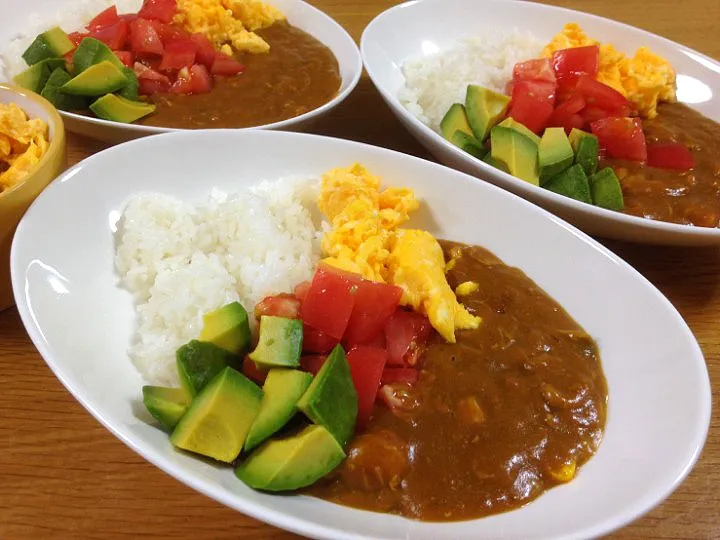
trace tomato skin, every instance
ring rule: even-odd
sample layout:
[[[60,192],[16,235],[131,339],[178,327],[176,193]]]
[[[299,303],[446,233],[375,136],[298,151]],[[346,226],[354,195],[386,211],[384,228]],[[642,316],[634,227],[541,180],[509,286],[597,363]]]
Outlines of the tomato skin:
[[[205,66],[198,64],[194,64],[190,69],[192,89],[193,94],[198,94],[210,92],[213,86],[213,82],[211,77]]]
[[[388,367],[383,370],[381,381],[381,385],[394,384],[394,383],[403,382],[411,384],[416,383],[419,377],[419,369],[402,367]]]
[[[546,58],[537,58],[515,64],[513,71],[512,79],[514,83],[521,81],[526,81],[547,82],[556,85],[556,76],[550,59]]]
[[[197,47],[196,60],[199,63],[210,69],[212,66],[216,56],[216,52],[214,47],[207,37],[199,33],[195,33],[190,35],[191,40],[196,43]]]
[[[255,382],[260,385],[264,384],[265,380],[267,376],[267,371],[260,370],[257,366],[254,361],[250,360],[251,359],[245,356],[242,367],[242,373],[251,380]]]
[[[332,337],[323,332],[303,323],[303,352],[316,353],[329,353],[341,340]]]
[[[582,129],[585,125],[585,120],[579,113],[585,106],[585,101],[579,94],[575,94],[564,101],[557,106],[551,115],[548,121],[548,126],[555,127],[563,127],[569,133],[572,128]]]
[[[294,295],[283,293],[281,294],[268,296],[262,299],[255,307],[254,314],[255,318],[259,320],[262,315],[273,316],[295,319],[299,318],[300,302]]]
[[[133,67],[138,79],[139,85],[139,94],[150,95],[159,92],[168,92],[171,86],[171,82],[168,77],[150,68],[139,62],[135,62]]]
[[[637,118],[607,117],[591,123],[591,132],[598,137],[600,147],[604,149],[608,157],[643,162],[647,161],[647,148],[641,120]]]
[[[165,44],[162,59],[159,68],[162,71],[178,70],[184,67],[190,67],[195,61],[195,57],[197,49],[197,45],[192,41],[188,39],[169,42]]]
[[[366,346],[355,346],[348,352],[347,357],[353,382],[358,398],[358,408],[356,429],[364,427],[370,418],[375,400],[380,386],[380,382],[387,359],[387,353],[384,349]]]
[[[695,165],[695,161],[693,156],[688,147],[681,143],[656,143],[647,145],[647,165],[653,167],[678,170],[687,170],[692,169]]]
[[[596,107],[604,110],[608,113],[607,116],[631,116],[632,108],[628,100],[621,94],[609,86],[599,82],[593,78],[587,75],[580,75],[577,80],[576,90],[585,100],[588,107]]]
[[[430,336],[431,326],[427,318],[423,315],[415,312],[399,309],[390,317],[385,326],[385,333],[388,355],[387,363],[392,366],[415,365]]]
[[[395,311],[398,306],[403,293],[402,289],[396,286],[379,283],[365,280],[359,282],[355,297],[354,307],[343,338],[349,345],[364,344],[374,339],[377,335],[382,333],[383,328],[390,317]]]
[[[316,375],[322,367],[326,359],[326,355],[315,354],[310,355],[306,355],[301,357],[300,362],[300,369],[313,374]]]
[[[133,67],[134,63],[134,57],[132,52],[129,51],[115,50],[113,52],[124,65],[128,67]]]
[[[138,17],[157,20],[164,23],[170,23],[172,20],[176,12],[176,0],[144,0],[142,7],[138,12]]]
[[[349,321],[353,309],[355,293],[359,277],[353,277],[328,265],[320,264],[317,269],[306,297],[301,306],[301,319],[310,326],[325,333],[338,341],[342,338]]]
[[[233,58],[222,53],[217,52],[210,71],[213,75],[220,76],[232,76],[244,72],[245,66]]]
[[[522,98],[531,98],[535,100],[547,103],[554,107],[555,99],[555,94],[556,86],[552,83],[541,81],[522,80],[514,83],[510,107],[518,100]]]
[[[598,74],[599,58],[599,45],[590,45],[592,46],[577,47],[555,51],[552,58],[552,68],[555,74],[559,78],[565,78],[584,74],[594,77]]]
[[[190,40],[190,35],[181,28],[173,24],[166,24],[156,20],[149,20],[150,23],[157,33],[164,45],[168,45],[171,42],[175,41]]]
[[[514,84],[508,115],[535,133],[542,133],[554,109],[555,93],[555,86],[547,82],[529,81],[519,81]]]
[[[129,26],[127,22],[120,20],[117,23],[107,26],[100,27],[90,31],[90,36],[102,42],[110,48],[114,50],[121,50],[125,48],[129,35]]]
[[[162,55],[164,50],[163,44],[157,32],[150,22],[142,18],[138,18],[130,23],[130,38],[131,48],[134,53],[139,54]]]
[[[86,28],[91,31],[103,27],[113,25],[121,20],[118,15],[116,6],[112,5],[94,17],[88,24]]]

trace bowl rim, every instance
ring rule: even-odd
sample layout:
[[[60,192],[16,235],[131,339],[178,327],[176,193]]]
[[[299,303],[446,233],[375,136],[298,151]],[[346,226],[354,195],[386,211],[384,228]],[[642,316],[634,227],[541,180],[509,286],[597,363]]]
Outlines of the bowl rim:
[[[203,128],[212,130],[219,129],[256,130],[262,129],[275,130],[292,128],[296,124],[310,120],[327,112],[344,101],[353,91],[359,82],[363,71],[363,60],[357,43],[343,26],[328,14],[304,0],[291,0],[323,19],[328,27],[333,26],[347,43],[352,45],[353,57],[349,66],[351,68],[352,74],[345,89],[337,92],[333,98],[319,106],[300,115],[271,123],[235,128]],[[132,132],[139,137],[166,133],[190,131],[197,131],[197,128],[176,128],[130,123],[124,123],[101,119],[93,116],[88,116],[66,111],[59,111],[60,116],[64,117],[74,122],[80,122],[104,129],[125,129]],[[343,81],[341,76],[341,87]]]
[[[41,95],[21,87],[0,81],[0,93],[5,92],[19,96],[24,100],[29,101],[40,106],[48,116],[47,121],[48,126],[53,132],[48,134],[49,144],[47,149],[37,164],[27,172],[22,180],[10,188],[0,192],[0,204],[6,201],[14,199],[16,195],[29,187],[38,171],[42,170],[48,163],[54,159],[58,153],[62,152],[65,144],[65,131],[63,119],[56,108]],[[26,110],[21,103],[11,101],[20,107],[27,114]],[[50,180],[54,180],[55,174]]]
[[[575,212],[580,212],[592,217],[617,222],[621,227],[686,236],[720,239],[720,227],[704,227],[654,220],[607,209],[572,199],[531,184],[503,171],[496,169],[482,161],[471,156],[448,141],[429,126],[423,123],[401,104],[396,94],[379,82],[380,78],[373,68],[374,64],[367,61],[367,51],[370,34],[379,20],[397,11],[411,7],[417,4],[437,4],[447,10],[456,0],[409,0],[385,10],[372,19],[363,30],[360,42],[360,49],[364,67],[377,91],[381,94],[392,110],[415,128],[457,156],[467,165],[475,168],[479,167],[485,174],[499,177],[503,184],[490,182],[507,191],[511,191],[505,184],[517,187],[515,194],[522,193],[521,198],[532,197],[546,200],[549,204],[566,207]],[[569,15],[579,14],[592,19],[618,26],[626,30],[637,32],[661,41],[670,46],[700,58],[720,68],[720,62],[698,51],[664,37],[625,23],[590,13],[559,6],[544,4],[533,4],[536,9],[565,12]],[[502,0],[504,4],[514,4],[518,10],[525,0]],[[476,171],[468,174],[486,182]],[[488,0],[476,0],[480,3]]]

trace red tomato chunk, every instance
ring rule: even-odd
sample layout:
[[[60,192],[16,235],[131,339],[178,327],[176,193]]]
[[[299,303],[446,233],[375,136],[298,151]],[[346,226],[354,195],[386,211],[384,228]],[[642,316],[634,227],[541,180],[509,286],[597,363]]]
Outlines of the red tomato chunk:
[[[584,74],[593,77],[597,76],[599,61],[599,46],[593,44],[592,46],[578,47],[560,50],[555,52],[552,59],[552,67],[555,73],[558,78],[566,78]]]
[[[365,426],[370,418],[375,400],[380,386],[380,382],[387,359],[387,353],[384,349],[365,346],[358,346],[351,349],[347,356],[352,378],[358,397],[357,427],[361,428]]]
[[[647,145],[647,162],[648,166],[667,169],[684,170],[692,169],[695,165],[694,158],[688,147],[680,143],[668,143],[664,144],[655,144]]]
[[[325,355],[315,354],[317,355],[306,355],[301,357],[300,362],[300,369],[310,373],[316,375],[322,367],[326,359]]]
[[[255,363],[246,356],[243,362],[242,371],[244,375],[261,386],[263,384],[267,376],[267,372],[259,369]]]
[[[112,25],[120,21],[121,19],[118,15],[116,7],[114,5],[101,12],[90,21],[87,26],[88,30],[92,31],[99,28]]]
[[[385,327],[385,335],[388,353],[388,364],[396,366],[409,365],[415,365],[430,336],[431,326],[427,318],[419,313],[398,309],[388,321]]]
[[[91,30],[89,35],[105,44],[110,48],[116,50],[125,48],[129,35],[129,26],[127,22],[121,20],[114,24]]]
[[[595,121],[591,125],[592,133],[598,137],[599,144],[608,157],[643,162],[647,161],[648,157],[645,138],[642,128],[642,121],[638,118],[626,118],[610,117]]]
[[[341,340],[332,337],[323,332],[303,323],[303,351],[313,353],[329,353]]]
[[[159,68],[161,71],[174,70],[178,70],[184,67],[190,67],[195,61],[197,46],[193,41],[188,39],[180,41],[173,41],[165,45],[162,60]]]
[[[395,311],[402,296],[402,289],[396,286],[379,283],[366,280],[361,280],[357,286],[353,310],[344,335],[345,340],[349,345],[365,344],[376,339],[377,335],[382,333],[383,328],[390,317]]]
[[[342,339],[353,309],[355,293],[358,286],[359,276],[349,277],[353,275],[321,264],[318,268],[314,276],[309,290],[301,308],[301,318],[308,325],[338,340]]]
[[[512,78],[514,82],[524,81],[549,82],[554,86],[556,83],[556,77],[550,59],[544,58],[539,59],[534,59],[518,63],[514,66]]]
[[[274,316],[294,319],[299,318],[300,308],[300,301],[294,295],[283,293],[277,295],[269,296],[264,298],[255,306],[254,315],[257,320],[262,316]]]
[[[143,4],[137,16],[148,19],[154,19],[164,23],[168,23],[171,22],[176,12],[176,0],[144,0]]]
[[[156,30],[149,21],[141,18],[138,18],[130,23],[130,39],[132,51],[137,54],[162,55],[164,51],[163,44]]]
[[[241,73],[245,70],[245,66],[229,56],[219,52],[216,55],[212,64],[211,71],[212,75],[225,76],[232,76]]]

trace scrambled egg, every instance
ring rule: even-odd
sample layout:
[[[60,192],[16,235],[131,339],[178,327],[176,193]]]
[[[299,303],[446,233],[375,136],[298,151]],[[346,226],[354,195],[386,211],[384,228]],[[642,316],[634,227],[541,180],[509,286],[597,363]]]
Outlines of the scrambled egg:
[[[173,21],[190,33],[202,33],[213,43],[216,48],[227,54],[234,52],[265,53],[269,51],[269,44],[253,31],[269,26],[277,21],[286,19],[277,8],[257,0],[177,0],[177,12]]]
[[[457,300],[445,277],[445,263],[442,250],[436,239],[426,231],[397,228],[409,219],[409,213],[417,209],[419,204],[412,191],[404,188],[390,188],[379,192],[380,180],[358,163],[350,167],[334,169],[323,175],[321,192],[317,204],[333,226],[323,237],[322,246],[325,262],[341,269],[357,273],[370,280],[397,285],[403,289],[402,303],[426,314],[434,328],[449,342],[455,342],[455,329],[477,328],[482,320],[470,314]]]
[[[45,121],[37,118],[30,120],[20,107],[13,103],[6,104],[0,103],[0,192],[17,184],[38,164],[49,146],[48,127]]]
[[[675,71],[667,60],[653,53],[646,47],[639,48],[632,59],[620,52],[610,43],[602,44],[586,35],[578,24],[568,22],[560,33],[554,36],[543,52],[544,56],[551,57],[554,52],[562,49],[594,45],[599,45],[599,68],[597,80],[613,88],[622,94],[634,105],[641,116],[651,118],[657,115],[657,105],[659,101],[675,101],[676,81]]]

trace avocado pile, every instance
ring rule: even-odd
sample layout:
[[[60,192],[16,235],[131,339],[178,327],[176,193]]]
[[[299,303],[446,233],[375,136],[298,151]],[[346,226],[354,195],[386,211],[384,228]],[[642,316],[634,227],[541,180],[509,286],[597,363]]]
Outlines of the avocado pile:
[[[59,109],[69,111],[91,110],[99,118],[119,122],[130,123],[154,112],[155,105],[138,100],[139,83],[134,71],[123,64],[115,54],[102,41],[89,37],[84,38],[77,47],[62,29],[55,27],[37,36],[22,56],[30,67],[14,77],[13,81],[18,85],[40,94]],[[65,58],[73,49],[72,62],[67,62]]]
[[[337,467],[345,457],[344,449],[353,435],[357,413],[357,396],[346,357],[341,345],[334,348],[315,377],[299,369],[303,331],[301,320],[270,316],[261,317],[258,344],[244,361],[254,361],[258,369],[268,372],[262,389],[240,372],[244,355],[250,350],[251,340],[247,313],[241,304],[234,302],[204,315],[200,337],[177,349],[176,360],[182,388],[143,386],[143,401],[148,410],[170,434],[170,442],[178,448],[228,463],[235,463],[235,475],[252,488],[269,491],[295,490],[310,485]]]
[[[467,85],[465,104],[456,103],[451,106],[439,124],[443,137],[466,152],[490,165],[530,183],[576,200],[612,210],[622,210],[624,206],[621,185],[613,170],[609,167],[598,171],[599,151],[597,136],[574,128],[568,136],[563,128],[555,127],[546,128],[541,137],[510,117],[504,117],[511,98],[476,85]]]

